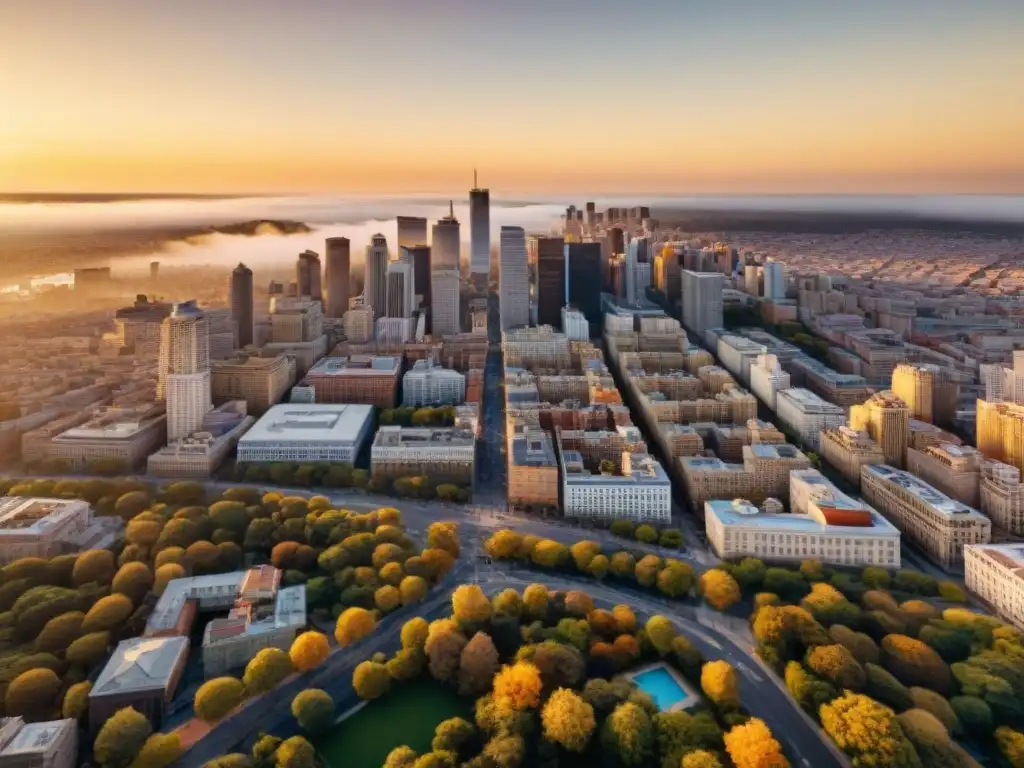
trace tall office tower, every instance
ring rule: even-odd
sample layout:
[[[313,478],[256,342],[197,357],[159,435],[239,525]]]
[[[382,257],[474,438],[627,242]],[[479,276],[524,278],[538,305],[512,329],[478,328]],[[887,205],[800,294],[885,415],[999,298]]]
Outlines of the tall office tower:
[[[321,264],[318,254],[308,249],[299,255],[296,266],[298,296],[308,296],[315,300],[322,300],[321,273]]]
[[[567,290],[565,303],[573,305],[581,311],[591,325],[601,325],[600,284],[599,278],[601,267],[601,248],[599,243],[591,242],[583,243],[566,243],[565,248]]]
[[[150,276],[151,280],[155,280],[159,278],[160,261],[151,261],[150,264]]]
[[[624,232],[621,227],[613,227],[608,231],[607,235],[610,245],[611,254],[616,255],[625,253],[625,243]]]
[[[371,244],[367,246],[366,251],[364,286],[364,305],[369,305],[374,310],[375,316],[380,317],[385,316],[387,308],[386,279],[386,271],[388,263],[388,251],[386,238],[378,233],[371,238]]]
[[[232,271],[229,288],[231,315],[232,320],[237,324],[238,334],[238,346],[243,348],[252,344],[254,336],[254,300],[253,271],[240,262],[237,267]]]
[[[909,409],[912,418],[930,423],[935,425],[934,398],[936,380],[939,369],[936,365],[922,364],[900,364],[894,369],[892,377],[892,392],[905,403]]]
[[[610,225],[618,223],[620,221],[621,213],[619,208],[608,208],[606,212],[606,223]]]
[[[892,391],[886,390],[875,394],[862,404],[852,406],[850,410],[850,428],[859,431],[866,431],[879,446],[884,454],[887,464],[900,468],[904,468],[906,451],[909,441],[909,429],[910,411],[905,402],[896,396]]]
[[[565,244],[563,238],[541,237],[530,237],[528,246],[535,251],[535,261],[537,265],[537,285],[536,289],[537,321],[538,325],[549,325],[556,329],[560,328],[561,320],[561,310],[565,303]]]
[[[166,401],[168,441],[173,442],[188,436],[199,429],[207,412],[212,408],[209,344],[209,327],[206,319],[194,300],[174,305],[170,315],[164,320],[161,330],[159,365],[158,396]]]
[[[326,239],[326,279],[328,292],[327,296],[326,315],[332,318],[343,318],[348,309],[350,285],[350,242],[348,238],[342,237],[335,237]]]
[[[723,323],[723,299],[724,277],[721,273],[703,272],[684,270],[681,275],[683,324],[687,329],[696,333],[702,338],[708,329],[722,327]]]
[[[414,307],[414,281],[413,266],[410,262],[402,261],[397,261],[388,264],[386,273],[387,293],[387,317],[394,318],[411,318]]]
[[[405,246],[400,253],[400,259],[413,265],[413,289],[415,306],[429,307],[431,303],[431,248],[427,245]]]
[[[477,184],[477,175],[474,169],[474,187],[469,192],[470,214],[470,229],[471,249],[470,270],[475,282],[480,285],[486,286],[490,270],[490,219],[489,190],[479,188]]]
[[[586,210],[586,223],[589,229],[595,227],[596,223],[596,206],[594,202],[587,202],[585,206]]]
[[[782,299],[786,296],[785,273],[784,267],[781,262],[771,261],[764,265],[764,298],[769,299]],[[745,269],[745,281],[746,279],[746,269],[750,269],[749,267]],[[754,269],[756,274],[756,266]]]
[[[409,248],[428,245],[427,226],[427,219],[420,217],[397,216],[397,221],[398,253],[401,254],[403,248]]]
[[[460,271],[460,224],[454,216],[453,206],[450,201],[450,215],[439,220],[433,225],[432,232],[431,255],[431,270],[451,270]]]
[[[499,276],[499,307],[500,327],[502,331],[518,327],[528,326],[530,321],[530,293],[528,259],[525,234],[523,228],[515,226],[503,226],[500,231]]]
[[[460,273],[454,269],[434,269],[431,276],[432,288],[431,325],[431,332],[436,337],[442,337],[456,334],[460,332],[460,319],[461,315],[460,298]]]

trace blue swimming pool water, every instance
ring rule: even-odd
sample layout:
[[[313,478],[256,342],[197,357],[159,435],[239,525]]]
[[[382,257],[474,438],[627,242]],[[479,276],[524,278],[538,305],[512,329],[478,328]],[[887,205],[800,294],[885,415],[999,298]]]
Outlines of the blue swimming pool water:
[[[636,675],[632,678],[639,688],[652,697],[660,710],[665,711],[680,702],[686,700],[689,696],[688,692],[682,688],[668,669],[664,667],[657,667]]]

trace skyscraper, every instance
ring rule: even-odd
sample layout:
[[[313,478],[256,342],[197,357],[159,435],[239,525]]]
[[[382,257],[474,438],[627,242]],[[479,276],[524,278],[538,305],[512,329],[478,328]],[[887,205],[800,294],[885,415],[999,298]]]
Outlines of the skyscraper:
[[[350,242],[348,238],[342,237],[334,237],[326,239],[326,279],[328,292],[327,296],[326,315],[332,318],[343,318],[345,313],[348,309],[350,286]]]
[[[431,276],[432,287],[431,324],[431,331],[434,336],[442,337],[459,333],[461,312],[460,301],[460,277],[459,272],[453,269],[434,269]]]
[[[850,427],[855,430],[868,432],[882,450],[887,464],[900,468],[904,467],[906,451],[909,443],[909,430],[910,410],[904,402],[890,390],[875,393],[863,404],[852,406],[850,410]]]
[[[454,216],[453,207],[450,202],[450,215],[437,221],[432,227],[432,236],[431,265],[433,270],[460,270],[460,226],[458,220]]]
[[[427,219],[419,217],[397,216],[397,235],[398,239],[397,246],[399,255],[403,248],[410,248],[428,244],[427,227]]]
[[[413,292],[419,305],[426,308],[431,305],[431,248],[427,245],[406,246],[401,252],[400,258],[412,264],[414,285]]]
[[[583,243],[569,243],[565,245],[567,263],[566,267],[568,286],[566,303],[574,305],[583,313],[589,323],[597,325],[601,323],[601,306],[600,302],[601,282],[601,245],[595,242],[585,242]]]
[[[702,339],[708,329],[723,326],[723,300],[724,276],[720,273],[685,270],[682,273],[682,307],[683,323],[686,329],[698,334]]]
[[[536,237],[530,239],[530,247],[536,250],[537,278],[537,321],[539,325],[549,325],[557,329],[561,324],[561,310],[565,303],[566,280],[565,275],[565,245],[564,238]]]
[[[619,227],[613,227],[608,231],[607,236],[609,241],[611,254],[616,255],[625,253],[625,242],[623,229]]]
[[[586,223],[589,228],[593,228],[596,223],[596,204],[593,202],[587,202],[585,206],[586,210]]]
[[[168,440],[174,442],[188,436],[200,428],[205,415],[212,407],[208,322],[194,300],[174,305],[170,315],[164,320],[161,330],[159,365],[158,396],[166,400]]]
[[[366,247],[364,290],[364,304],[372,307],[376,317],[385,316],[387,308],[386,279],[386,272],[388,261],[388,251],[386,238],[378,233],[371,238],[371,244]]]
[[[240,262],[237,267],[232,271],[229,288],[231,317],[237,326],[238,346],[243,348],[252,344],[254,335],[254,300],[253,271]]]
[[[478,188],[476,171],[474,169],[474,187],[469,194],[470,207],[471,249],[470,270],[476,283],[486,285],[490,269],[490,225],[489,190]]]
[[[308,296],[315,300],[322,300],[321,273],[321,264],[318,254],[308,249],[299,255],[296,266],[298,296]]]
[[[773,261],[765,263],[763,272],[764,282],[764,298],[769,299],[780,299],[785,298],[786,294],[785,275],[784,267],[781,262]]]
[[[413,265],[408,262],[399,260],[388,264],[386,273],[387,295],[387,318],[408,318],[412,316],[414,300],[414,284]]]
[[[530,299],[528,261],[525,234],[523,228],[515,226],[503,226],[500,231],[499,310],[501,331],[528,325],[530,320]]]

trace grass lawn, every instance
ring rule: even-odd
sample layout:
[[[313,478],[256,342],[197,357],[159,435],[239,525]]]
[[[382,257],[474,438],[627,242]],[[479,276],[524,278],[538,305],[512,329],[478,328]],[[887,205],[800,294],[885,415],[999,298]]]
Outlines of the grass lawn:
[[[422,679],[407,683],[379,699],[371,702],[357,713],[337,724],[333,729],[316,741],[316,748],[330,768],[380,768],[389,752],[397,746],[407,745],[420,753],[429,751],[435,726],[445,719],[460,716],[472,721],[472,700],[459,697],[454,690],[428,679]]]

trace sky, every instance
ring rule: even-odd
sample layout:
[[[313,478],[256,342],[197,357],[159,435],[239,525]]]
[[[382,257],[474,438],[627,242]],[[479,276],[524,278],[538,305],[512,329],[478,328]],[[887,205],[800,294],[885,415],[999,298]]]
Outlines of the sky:
[[[0,0],[0,192],[443,193],[470,187],[473,167],[495,194],[1022,193],[1024,189],[1024,8],[1022,0],[717,0],[174,0],[170,3],[129,0]]]

